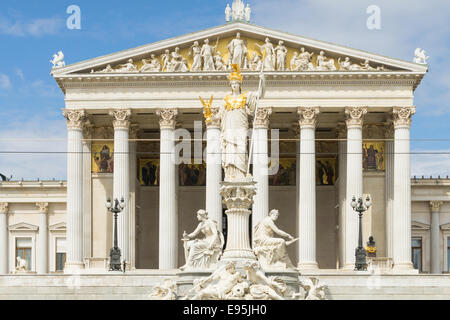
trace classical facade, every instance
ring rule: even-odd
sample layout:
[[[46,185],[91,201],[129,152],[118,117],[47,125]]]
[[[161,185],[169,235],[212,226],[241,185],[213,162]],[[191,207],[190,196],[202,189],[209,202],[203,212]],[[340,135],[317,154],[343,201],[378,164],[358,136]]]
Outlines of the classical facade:
[[[67,273],[108,273],[109,251],[113,243],[113,218],[105,206],[107,199],[124,198],[125,206],[118,219],[118,244],[130,272],[173,272],[186,263],[182,240],[184,230],[194,230],[196,226],[195,212],[203,208],[226,236],[229,227],[220,191],[222,178],[221,120],[207,114],[197,97],[213,97],[209,104],[213,113],[221,106],[230,86],[227,78],[234,64],[242,71],[244,90],[257,91],[261,71],[265,79],[265,96],[259,100],[257,112],[251,117],[253,155],[251,171],[256,187],[251,216],[251,230],[266,217],[271,209],[278,209],[280,217],[276,224],[299,240],[287,246],[289,257],[300,272],[308,274],[351,274],[355,264],[355,249],[358,244],[358,217],[350,204],[352,197],[370,197],[373,205],[363,216],[363,243],[373,236],[376,243],[376,258],[370,258],[370,266],[389,274],[447,273],[450,268],[450,179],[410,178],[410,126],[415,112],[414,92],[429,68],[424,61],[407,62],[273,30],[248,23],[252,11],[239,0],[226,10],[227,24],[213,28],[69,65],[56,64],[51,73],[65,96],[63,115],[67,122],[68,138],[67,181],[16,181],[0,183],[0,275],[18,272],[19,258],[26,260],[26,272],[41,274],[63,271]]]

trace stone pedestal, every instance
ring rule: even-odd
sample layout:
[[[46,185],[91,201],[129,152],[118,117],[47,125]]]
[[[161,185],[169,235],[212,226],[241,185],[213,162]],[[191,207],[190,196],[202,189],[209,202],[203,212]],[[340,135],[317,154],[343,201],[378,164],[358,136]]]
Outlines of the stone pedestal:
[[[227,243],[221,261],[228,261],[232,260],[237,262],[237,268],[239,268],[241,263],[240,262],[251,260],[257,260],[250,246],[249,225],[249,217],[251,213],[249,209],[253,203],[253,198],[256,193],[256,182],[252,181],[247,182],[222,182],[220,192],[223,198],[223,202],[229,210],[226,210],[228,230],[227,237]]]

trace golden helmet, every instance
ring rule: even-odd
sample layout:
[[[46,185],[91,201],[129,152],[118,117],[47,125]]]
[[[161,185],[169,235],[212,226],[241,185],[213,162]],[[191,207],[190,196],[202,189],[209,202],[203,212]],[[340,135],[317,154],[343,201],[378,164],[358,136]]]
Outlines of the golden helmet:
[[[242,83],[243,79],[239,65],[235,64],[233,64],[232,67],[233,71],[230,74],[228,78],[230,82],[236,80]]]

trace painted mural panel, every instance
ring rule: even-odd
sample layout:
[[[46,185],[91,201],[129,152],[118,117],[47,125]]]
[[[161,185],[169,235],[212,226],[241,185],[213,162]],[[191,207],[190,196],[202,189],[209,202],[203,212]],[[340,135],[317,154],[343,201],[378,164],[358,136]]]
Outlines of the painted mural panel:
[[[139,162],[139,179],[142,187],[143,186],[159,186],[160,159],[140,159]]]
[[[92,163],[92,173],[113,173],[114,167],[114,159],[113,155],[114,149],[114,143],[105,143],[99,144],[95,143],[91,145]]]
[[[374,142],[363,142],[363,170],[370,170],[385,171],[385,142]]]

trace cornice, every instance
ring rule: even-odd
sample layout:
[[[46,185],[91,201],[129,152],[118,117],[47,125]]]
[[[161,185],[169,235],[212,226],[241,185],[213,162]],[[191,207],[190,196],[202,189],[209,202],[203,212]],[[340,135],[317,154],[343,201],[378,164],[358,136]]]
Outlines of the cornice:
[[[96,74],[88,74],[55,76],[57,83],[64,92],[68,89],[111,88],[128,88],[137,87],[141,88],[156,87],[196,87],[201,86],[206,87],[229,86],[228,73],[220,72],[212,72],[208,73],[164,73],[142,74],[116,74],[112,75]],[[341,85],[362,86],[380,86],[384,85],[393,86],[411,86],[413,90],[419,85],[425,73],[397,72],[268,72],[266,75],[266,83],[267,87],[297,86],[317,86],[328,85],[337,86]],[[258,73],[252,72],[243,73],[244,79],[244,86],[249,87],[257,87],[259,80]]]

